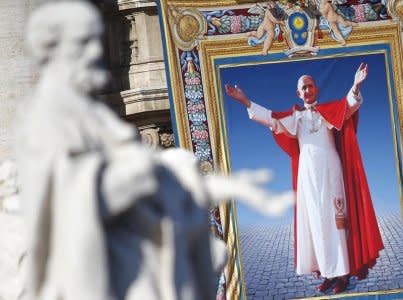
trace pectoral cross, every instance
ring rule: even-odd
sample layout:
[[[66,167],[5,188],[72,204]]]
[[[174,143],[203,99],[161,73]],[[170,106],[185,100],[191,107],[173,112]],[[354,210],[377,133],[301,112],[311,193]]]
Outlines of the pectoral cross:
[[[310,127],[309,132],[312,134],[318,132],[319,130],[320,125],[317,127],[315,127],[315,124],[317,120],[314,113],[316,110],[315,106],[310,106],[308,109],[308,110],[311,115],[311,129]]]
[[[311,129],[310,127],[310,130],[309,130],[311,134],[315,133],[319,131],[319,128],[315,128],[313,124],[311,125],[313,125]]]

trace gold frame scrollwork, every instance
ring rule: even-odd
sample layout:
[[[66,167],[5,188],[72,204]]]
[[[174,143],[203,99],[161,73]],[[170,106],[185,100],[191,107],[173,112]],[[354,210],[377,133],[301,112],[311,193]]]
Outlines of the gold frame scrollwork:
[[[391,15],[399,20],[400,20],[401,25],[403,26],[403,1],[399,0],[388,0],[387,4],[387,8],[388,10]]]

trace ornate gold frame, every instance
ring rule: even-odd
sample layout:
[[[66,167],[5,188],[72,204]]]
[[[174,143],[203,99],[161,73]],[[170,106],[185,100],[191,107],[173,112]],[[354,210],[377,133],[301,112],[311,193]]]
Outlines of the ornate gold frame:
[[[246,34],[239,34],[209,37],[203,36],[196,30],[189,34],[196,40],[200,63],[200,71],[204,89],[204,98],[208,124],[209,139],[211,147],[212,165],[206,163],[203,168],[207,172],[213,169],[227,173],[231,172],[226,134],[226,127],[224,117],[222,113],[223,109],[222,97],[215,60],[228,57],[251,56],[260,54],[260,47],[253,48],[248,45]],[[184,92],[184,84],[181,72],[178,44],[173,38],[172,29],[175,24],[171,16],[173,8],[178,11],[187,9],[194,10],[220,9],[235,7],[247,7],[252,1],[223,0],[219,1],[160,0],[159,4],[167,65],[168,82],[171,98],[172,119],[176,127],[176,138],[180,147],[192,150],[193,146]],[[355,46],[385,44],[389,45],[394,78],[394,82],[389,82],[395,90],[397,102],[397,112],[400,124],[393,123],[393,127],[399,126],[400,137],[394,141],[397,148],[403,149],[403,62],[401,29],[398,21],[388,20],[362,24],[354,29],[348,39],[348,47]],[[219,208],[224,233],[223,238],[227,244],[230,252],[230,261],[225,271],[227,299],[246,299],[245,288],[245,283],[240,265],[242,265],[241,257],[235,252],[239,250],[239,237],[236,220],[236,209],[232,202]],[[326,34],[316,45],[323,49],[343,48]],[[275,42],[270,50],[270,53],[282,53],[288,46],[283,42]],[[399,170],[403,169],[403,163],[395,152]],[[386,294],[403,291],[403,290],[375,292],[379,294]],[[403,196],[400,200],[403,217]],[[306,58],[296,58],[299,59],[315,59],[314,57]],[[360,294],[349,294],[346,296],[352,296]],[[359,293],[369,295],[375,293]],[[399,173],[400,180],[403,175]],[[316,299],[324,299],[322,296]]]

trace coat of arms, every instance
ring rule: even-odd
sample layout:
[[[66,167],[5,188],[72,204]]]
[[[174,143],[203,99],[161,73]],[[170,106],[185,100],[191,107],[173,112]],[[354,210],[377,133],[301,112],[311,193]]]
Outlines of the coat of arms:
[[[315,55],[319,51],[319,47],[314,47],[314,34],[316,26],[316,19],[312,19],[305,11],[301,9],[290,13],[283,29],[285,33],[284,35],[289,48],[289,50],[285,52],[289,56],[293,56],[297,54],[301,55],[306,54],[311,54]]]

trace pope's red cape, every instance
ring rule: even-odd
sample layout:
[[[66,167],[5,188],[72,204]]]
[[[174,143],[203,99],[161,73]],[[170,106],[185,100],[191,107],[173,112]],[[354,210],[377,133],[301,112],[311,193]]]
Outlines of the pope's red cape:
[[[362,279],[366,277],[368,273],[368,269],[374,266],[379,255],[379,251],[384,248],[374,210],[363,165],[356,135],[358,119],[358,111],[353,114],[349,119],[345,120],[347,105],[347,101],[344,97],[342,100],[334,101],[328,103],[316,105],[316,109],[326,121],[334,126],[333,130],[338,151],[342,164],[347,205],[348,219],[346,231],[348,248],[350,274]],[[294,191],[296,191],[298,177],[299,147],[298,140],[289,137],[284,134],[273,134],[277,144],[291,157],[292,175],[292,184]],[[301,110],[296,104],[291,110],[284,112],[273,112],[272,117],[278,119],[291,115],[296,110]],[[294,255],[296,263],[296,251],[298,244],[296,233],[296,215],[297,204],[296,203],[294,214],[294,236],[295,242]]]

